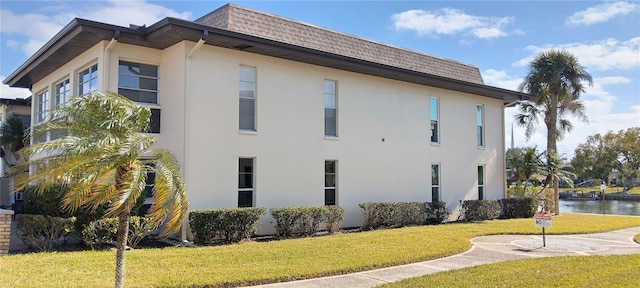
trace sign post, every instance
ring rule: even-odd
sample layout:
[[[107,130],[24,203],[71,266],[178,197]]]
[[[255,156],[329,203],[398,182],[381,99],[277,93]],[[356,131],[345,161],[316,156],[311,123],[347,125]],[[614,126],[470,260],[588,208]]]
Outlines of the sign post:
[[[602,198],[602,207],[603,215],[605,215],[605,194],[606,186],[603,182],[600,187]]]
[[[546,247],[546,241],[545,228],[547,227],[551,227],[552,225],[552,219],[551,215],[543,214],[535,214],[534,218],[535,222],[535,225],[542,228],[543,242],[543,247]]]

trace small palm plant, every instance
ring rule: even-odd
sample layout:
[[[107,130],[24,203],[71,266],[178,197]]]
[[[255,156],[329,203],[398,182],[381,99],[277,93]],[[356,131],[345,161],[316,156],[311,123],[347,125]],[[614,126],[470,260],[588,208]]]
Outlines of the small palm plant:
[[[147,212],[156,226],[164,228],[161,235],[168,235],[179,230],[187,215],[188,205],[184,182],[181,176],[176,158],[167,150],[150,150],[157,138],[143,134],[149,128],[150,109],[138,105],[121,95],[114,93],[103,94],[94,93],[85,97],[72,97],[67,103],[56,108],[51,112],[52,120],[39,125],[32,133],[36,139],[48,133],[61,133],[65,136],[48,142],[37,143],[25,148],[21,152],[29,161],[12,167],[11,172],[15,177],[15,190],[19,191],[28,185],[37,184],[37,192],[44,194],[51,185],[60,184],[67,186],[68,190],[62,200],[62,209],[72,213],[78,209],[96,209],[103,204],[108,206],[106,217],[118,217],[116,264],[116,287],[124,287],[125,263],[125,246],[127,241],[130,213],[139,197],[145,197],[144,191],[147,172],[152,171],[156,173],[155,184],[153,190],[153,203]]]

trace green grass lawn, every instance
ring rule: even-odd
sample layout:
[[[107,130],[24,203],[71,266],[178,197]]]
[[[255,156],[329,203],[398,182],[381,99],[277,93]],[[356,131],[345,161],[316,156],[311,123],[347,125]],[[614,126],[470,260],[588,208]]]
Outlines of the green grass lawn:
[[[559,191],[564,192],[568,191],[587,192],[595,191],[599,193],[600,189],[598,185],[593,187],[589,187],[569,188],[559,188]],[[608,187],[604,190],[606,194],[617,193],[622,192],[623,188],[621,187]],[[627,192],[630,194],[640,194],[640,187],[634,187]]]
[[[640,263],[640,255],[616,255],[614,256],[571,256],[517,260],[485,265],[438,273],[426,276],[404,280],[399,282],[378,286],[382,288],[431,287],[637,287],[640,282],[640,275],[639,271]]]
[[[382,230],[358,233],[348,233],[322,237],[266,242],[252,242],[232,245],[192,248],[146,249],[127,252],[127,269],[126,282],[127,287],[230,286],[292,280],[339,274],[439,258],[463,252],[470,248],[470,239],[476,236],[502,234],[540,234],[540,229],[534,226],[533,219],[514,219],[469,223],[463,223]],[[0,258],[0,282],[7,287],[108,287],[113,285],[115,252],[105,251],[86,251],[82,252],[61,252],[12,255]],[[597,232],[640,226],[640,217],[626,216],[575,214],[566,213],[553,219],[553,227],[547,229],[548,234],[586,233]]]

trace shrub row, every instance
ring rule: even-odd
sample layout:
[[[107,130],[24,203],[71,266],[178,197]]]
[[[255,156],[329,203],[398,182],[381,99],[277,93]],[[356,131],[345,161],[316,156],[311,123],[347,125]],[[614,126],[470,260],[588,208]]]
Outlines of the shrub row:
[[[462,204],[460,215],[464,221],[477,221],[490,220],[497,219],[500,215],[500,206],[498,201],[486,200],[464,200]]]
[[[325,224],[326,230],[330,233],[334,233],[338,230],[340,221],[344,220],[344,208],[336,206],[315,206],[311,207],[292,207],[274,208],[270,209],[270,213],[275,221],[276,235],[281,238],[300,237],[312,236],[321,230],[321,224]]]
[[[112,244],[116,242],[117,236],[118,218],[106,218],[91,222],[82,229],[82,241],[93,249],[96,245],[107,244]],[[129,225],[127,241],[128,246],[136,248],[143,239],[158,228],[151,224],[151,218],[146,217],[133,216],[129,218]]]
[[[52,249],[56,244],[57,240],[74,231],[75,217],[66,218],[42,215],[23,214],[18,217],[17,228],[22,231],[22,239],[24,244],[37,251],[44,251]],[[116,240],[116,235],[118,223],[118,218],[106,218],[90,222],[81,231],[83,242],[93,249],[97,245],[114,243]],[[158,228],[150,224],[150,218],[146,217],[132,216],[129,221],[129,229],[127,245],[131,247],[136,247],[142,239]]]
[[[236,243],[249,238],[257,231],[257,224],[260,216],[265,214],[266,208],[252,207],[250,208],[216,209],[196,210],[189,213],[189,221],[190,227],[194,236],[194,242],[201,244],[210,244],[219,242],[230,243]]]
[[[363,230],[368,230],[383,227],[401,227],[410,225],[439,224],[448,218],[449,212],[446,211],[446,206],[444,202],[435,202],[431,203],[427,202],[367,202],[358,204],[363,211],[364,217]]]
[[[466,221],[475,221],[492,220],[498,218],[508,219],[511,218],[529,218],[534,216],[537,202],[533,198],[507,198],[509,199],[493,200],[466,200],[462,202],[462,205],[459,219]]]

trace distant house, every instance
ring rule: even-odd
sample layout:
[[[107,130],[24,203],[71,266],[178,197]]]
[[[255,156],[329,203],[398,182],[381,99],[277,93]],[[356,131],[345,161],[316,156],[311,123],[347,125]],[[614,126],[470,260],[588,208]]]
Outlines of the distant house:
[[[3,177],[9,168],[17,163],[20,159],[8,147],[0,146],[0,208],[9,208],[14,206],[17,197],[18,201],[21,201],[22,194],[14,195],[11,193],[13,185],[10,178]],[[8,117],[14,116],[21,120],[23,126],[26,130],[30,127],[31,111],[31,99],[14,99],[0,98],[0,126],[7,122],[6,121]]]
[[[477,67],[376,42],[239,6],[228,4],[194,21],[166,18],[150,26],[122,27],[76,18],[4,81],[11,86],[31,88],[34,93],[32,125],[47,121],[47,109],[64,102],[71,95],[84,95],[93,90],[118,92],[153,110],[151,134],[158,138],[157,147],[172,149],[179,158],[186,182],[192,209],[253,206],[268,207],[319,205],[340,205],[347,210],[344,226],[359,226],[362,220],[358,203],[373,201],[444,201],[453,212],[464,199],[499,199],[505,196],[504,109],[527,96],[521,93],[485,85]],[[269,217],[265,215],[261,232],[270,232]]]

